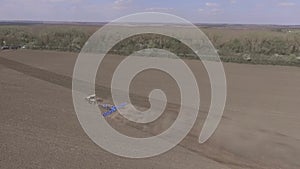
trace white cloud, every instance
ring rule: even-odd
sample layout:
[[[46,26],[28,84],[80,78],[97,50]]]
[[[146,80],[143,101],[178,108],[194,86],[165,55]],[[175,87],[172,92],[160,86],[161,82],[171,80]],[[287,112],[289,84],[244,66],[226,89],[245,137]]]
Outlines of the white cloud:
[[[128,7],[132,2],[132,0],[118,0],[114,1],[113,5],[113,9],[117,9],[118,10],[128,8]]]
[[[207,2],[204,4],[208,7],[216,7],[220,5],[217,3]]]
[[[210,14],[213,15],[217,15],[223,12],[222,11],[222,10],[218,8],[214,8],[210,10]]]
[[[204,12],[204,9],[203,8],[199,8],[198,11],[199,12]]]
[[[291,7],[297,5],[293,2],[281,2],[277,4],[279,5],[277,6],[286,7]]]
[[[204,8],[199,8],[198,11],[199,12],[201,13],[204,12],[208,15],[212,16],[213,15],[217,15],[223,12],[222,8],[221,10],[220,8],[220,4],[213,2],[207,2],[206,1],[205,6]],[[230,2],[232,1],[236,1],[234,0],[230,0]]]
[[[218,15],[224,12],[223,11],[223,10],[219,8],[214,8],[210,9],[208,8],[202,9],[204,8],[200,8],[197,10],[198,12],[203,14],[205,12],[206,15],[213,16]]]
[[[41,0],[44,2],[56,3],[60,2],[64,2],[77,3],[83,1],[81,0]]]
[[[151,8],[146,8],[145,11],[170,11],[174,9],[175,8],[168,8],[158,7],[155,7]]]
[[[37,4],[42,3],[48,4],[55,3],[79,3],[84,1],[82,0],[41,0],[37,1],[33,0],[22,0],[23,3],[33,3]],[[16,3],[20,3],[20,0],[10,0]]]
[[[237,2],[237,0],[229,0],[230,3],[233,4]]]
[[[218,12],[223,10],[216,8],[214,8],[210,11],[214,12]]]

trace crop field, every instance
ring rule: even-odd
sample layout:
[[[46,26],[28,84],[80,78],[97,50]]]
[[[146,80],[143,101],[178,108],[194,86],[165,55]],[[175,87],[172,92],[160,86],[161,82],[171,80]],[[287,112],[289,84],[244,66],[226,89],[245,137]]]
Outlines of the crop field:
[[[262,64],[285,65],[299,66],[300,62],[300,30],[298,27],[278,26],[255,26],[251,25],[233,26],[200,26],[199,27],[209,38],[215,47],[224,62],[234,62],[241,63]],[[40,24],[36,25],[0,25],[0,46],[7,45],[12,45],[23,46],[29,49],[55,50],[64,51],[79,52],[84,44],[93,33],[98,30],[101,26],[77,25],[47,25]],[[142,48],[160,48],[169,50],[181,57],[193,59],[195,56],[191,50],[180,47],[182,43],[173,39],[154,35],[141,35],[132,40],[125,40],[119,43],[122,48],[114,49],[114,54],[127,55]],[[157,39],[153,41],[149,41],[149,39]],[[172,46],[172,50],[169,46]]]
[[[299,123],[300,119],[299,109],[300,101],[300,31],[299,27],[279,26],[236,25],[199,25],[200,29],[207,35],[221,56],[226,76],[226,103],[220,124],[210,139],[203,144],[199,144],[198,139],[211,106],[212,94],[212,86],[207,71],[202,63],[189,48],[185,47],[180,41],[164,36],[149,34],[134,36],[124,40],[113,47],[100,64],[95,81],[95,94],[101,97],[106,104],[115,105],[112,96],[112,79],[116,69],[126,56],[136,51],[148,48],[156,48],[165,49],[178,55],[186,64],[194,74],[200,94],[200,107],[196,121],[188,135],[174,148],[162,154],[150,158],[134,159],[117,156],[96,145],[89,137],[79,121],[73,102],[72,93],[75,90],[72,85],[74,67],[80,51],[90,36],[102,26],[94,25],[58,25],[33,24],[29,25],[0,25],[0,46],[8,48],[0,51],[0,168],[70,168],[137,169],[141,168],[148,169],[259,169],[300,169],[300,127]],[[144,124],[131,121],[124,117],[119,110],[104,118],[108,124],[117,131],[130,137],[143,138],[155,136],[170,128],[178,118],[181,104],[181,94],[180,88],[175,79],[164,72],[154,69],[147,69],[137,74],[130,83],[128,94],[132,105],[139,110],[146,110],[150,107],[149,94],[155,89],[162,89],[167,99],[166,106],[161,115],[154,121]],[[170,63],[175,60],[171,58],[143,57],[145,63],[158,62],[164,59]],[[136,59],[141,59],[141,56],[131,56]],[[81,103],[87,103],[84,96]],[[18,49],[9,48],[15,45]],[[99,112],[99,118],[103,115]]]

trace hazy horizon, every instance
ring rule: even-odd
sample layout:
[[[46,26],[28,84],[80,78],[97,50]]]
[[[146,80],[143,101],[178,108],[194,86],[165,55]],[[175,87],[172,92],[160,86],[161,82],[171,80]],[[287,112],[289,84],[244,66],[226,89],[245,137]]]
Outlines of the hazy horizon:
[[[34,23],[41,24],[80,24],[80,23],[88,25],[100,25],[108,23],[112,21],[66,21],[44,20],[0,20],[0,24],[3,23],[9,23],[14,24],[12,23],[21,24],[31,24],[29,23],[36,24]],[[270,26],[300,26],[300,22],[299,24],[268,24],[250,23],[216,23],[197,23],[193,22],[193,24],[198,25],[245,25]],[[145,23],[137,22],[128,22],[130,25],[130,23],[134,24],[139,23],[144,24],[178,24],[176,23],[155,23],[143,22]]]
[[[114,1],[106,0],[42,0],[38,1],[30,0],[0,0],[0,21],[33,21],[56,22],[109,22],[123,16],[139,12],[161,12],[176,15],[188,20],[193,23],[220,24],[241,24],[274,25],[300,25],[300,10],[298,10],[300,6],[300,2],[295,0],[255,0],[251,1],[233,0],[198,0],[176,1],[169,0],[161,1],[155,0],[151,1],[141,0],[112,0]]]

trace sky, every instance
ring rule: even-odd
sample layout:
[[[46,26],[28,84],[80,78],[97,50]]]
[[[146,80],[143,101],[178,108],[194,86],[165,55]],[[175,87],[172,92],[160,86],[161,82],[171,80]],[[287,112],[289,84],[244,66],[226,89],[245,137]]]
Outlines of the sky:
[[[0,0],[0,20],[4,21],[13,20],[49,21],[69,21],[92,22],[108,22],[123,16],[139,12],[161,12],[173,14],[186,19],[194,23],[214,23],[249,24],[269,24],[292,25],[300,25],[300,0],[217,0],[158,0]]]

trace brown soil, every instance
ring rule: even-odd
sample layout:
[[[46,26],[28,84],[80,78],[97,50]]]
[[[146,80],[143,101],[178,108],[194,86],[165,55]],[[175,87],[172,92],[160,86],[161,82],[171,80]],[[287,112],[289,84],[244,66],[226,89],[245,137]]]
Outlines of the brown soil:
[[[102,149],[92,142],[82,129],[74,111],[72,100],[72,73],[77,54],[64,52],[21,50],[17,51],[0,51],[0,168],[88,168],[119,169],[151,168],[160,169],[173,168],[178,169],[219,168],[266,168],[271,169],[282,168],[295,169],[300,168],[300,116],[299,112],[300,98],[300,69],[296,67],[251,65],[226,63],[224,65],[227,77],[228,89],[227,101],[223,118],[215,134],[204,144],[199,144],[197,140],[210,103],[210,85],[204,68],[199,61],[187,60],[186,62],[196,74],[200,88],[201,98],[201,108],[196,124],[189,135],[176,147],[168,152],[156,157],[138,160],[122,158],[111,154]],[[165,114],[155,122],[144,126],[131,123],[115,115],[108,119],[109,123],[115,128],[124,134],[140,137],[156,134],[169,127],[176,117],[177,104],[180,100],[177,87],[169,76],[160,72],[152,71],[146,71],[134,79],[131,88],[132,100],[135,106],[149,107],[146,97],[154,87],[163,89],[168,97],[168,107]],[[115,65],[123,58],[119,56],[113,56],[105,61],[101,68],[104,72],[99,72],[96,85],[97,93],[110,102],[109,87],[110,77]]]

